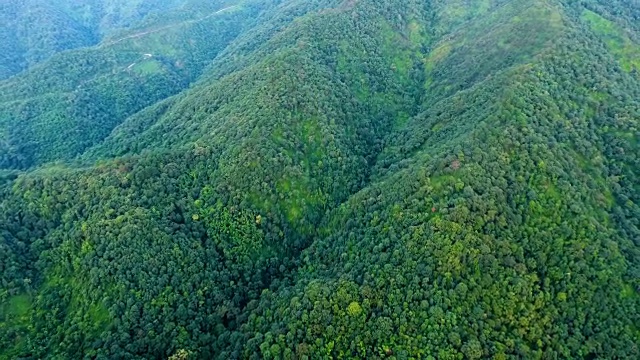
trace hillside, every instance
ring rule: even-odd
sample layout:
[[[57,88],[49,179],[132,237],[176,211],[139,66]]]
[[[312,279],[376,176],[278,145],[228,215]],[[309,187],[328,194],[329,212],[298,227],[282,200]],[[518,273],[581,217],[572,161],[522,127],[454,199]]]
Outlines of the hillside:
[[[640,183],[638,179],[640,102],[640,6],[623,1],[430,0],[254,0],[238,2],[140,2],[138,13],[117,25],[124,28],[54,55],[0,83],[0,359],[33,358],[151,359],[356,358],[366,359],[595,358],[637,359],[640,355]],[[101,29],[106,20],[90,19],[86,26]]]
[[[5,79],[50,58],[58,52],[93,45],[125,29],[137,26],[149,16],[175,8],[186,2],[178,0],[83,0],[33,0],[13,1],[3,0],[0,4],[0,22],[4,25],[0,29],[2,56],[0,60],[0,80]]]
[[[243,31],[244,27],[261,11],[261,5],[250,4],[230,8],[223,0],[187,12],[182,8],[140,28],[123,33],[113,39],[106,40],[95,46],[57,54],[38,66],[0,83],[0,122],[2,133],[0,168],[11,169],[25,169],[51,161],[72,159],[88,148],[100,142],[125,119],[146,107],[177,93],[195,81],[212,59]]]

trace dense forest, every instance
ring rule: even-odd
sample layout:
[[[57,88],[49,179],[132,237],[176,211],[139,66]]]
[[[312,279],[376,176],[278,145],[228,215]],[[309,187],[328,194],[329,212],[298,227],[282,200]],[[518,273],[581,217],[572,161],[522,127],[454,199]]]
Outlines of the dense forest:
[[[620,0],[73,0],[0,2],[0,92],[0,359],[573,359],[639,359],[640,353],[640,2]]]

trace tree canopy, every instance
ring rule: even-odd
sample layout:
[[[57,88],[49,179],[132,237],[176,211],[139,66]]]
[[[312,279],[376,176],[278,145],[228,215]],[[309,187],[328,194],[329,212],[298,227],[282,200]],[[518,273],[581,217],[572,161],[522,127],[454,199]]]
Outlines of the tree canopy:
[[[640,357],[640,126],[640,7],[626,1],[494,0],[364,0],[126,1],[48,2],[43,17],[57,25],[66,16],[87,28],[60,26],[70,33],[66,49],[51,47],[36,65],[25,66],[23,44],[1,44],[11,49],[0,64],[0,117],[0,359],[313,359],[336,358],[387,359],[600,359],[636,359]],[[83,22],[72,17],[86,3]],[[51,40],[61,36],[42,28]]]

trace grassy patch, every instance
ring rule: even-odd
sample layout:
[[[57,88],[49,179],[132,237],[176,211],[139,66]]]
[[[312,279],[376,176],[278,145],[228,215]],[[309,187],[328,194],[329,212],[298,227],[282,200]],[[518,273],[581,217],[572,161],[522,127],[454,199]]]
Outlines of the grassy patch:
[[[625,71],[630,72],[633,70],[640,71],[640,47],[632,41],[623,29],[611,21],[604,18],[595,12],[588,10],[584,10],[581,17],[588,24],[592,31],[598,35],[604,42],[613,55],[617,58],[621,66]]]
[[[555,184],[549,183],[546,187],[545,195],[551,200],[554,202],[562,201],[562,197],[561,197]]]
[[[638,296],[636,292],[632,286],[628,284],[625,284],[620,294],[621,298],[625,299],[629,299]]]
[[[416,47],[420,46],[428,41],[428,39],[424,32],[423,26],[417,21],[414,20],[409,23],[408,29],[409,39],[412,45]]]
[[[437,99],[471,87],[499,71],[527,64],[535,56],[543,52],[562,30],[563,22],[560,10],[542,1],[531,1],[517,0],[493,9],[491,4],[482,6],[477,2],[473,3],[474,11],[487,13],[481,17],[471,16],[465,26],[459,30],[451,29],[451,34],[434,47],[425,60],[425,88],[434,94],[433,98]]]
[[[0,332],[4,332],[8,329],[12,329],[16,335],[13,341],[13,346],[5,349],[0,349],[0,360],[17,358],[25,345],[27,331],[30,322],[32,307],[32,300],[30,296],[26,294],[20,294],[10,297],[4,304],[0,304]]]
[[[444,187],[452,185],[456,183],[456,179],[454,176],[450,175],[438,175],[440,176],[435,176],[430,178],[430,183],[434,190],[435,191],[441,191]]]
[[[108,310],[104,304],[100,303],[90,305],[87,314],[90,320],[90,323],[94,324],[95,328],[101,329],[105,327],[109,324],[111,319]]]
[[[396,128],[400,128],[405,126],[408,122],[411,116],[407,113],[402,111],[398,113],[395,119],[394,126]]]
[[[311,178],[321,170],[321,162],[326,159],[327,148],[323,143],[323,129],[320,124],[322,120],[314,117],[310,117],[293,122],[289,131],[285,131],[283,127],[279,126],[274,129],[271,135],[271,139],[279,147],[278,151],[290,158],[293,164],[298,165],[296,170],[287,171],[275,182],[276,192],[280,197],[280,201],[274,201],[259,191],[253,191],[248,194],[248,199],[265,213],[276,212],[284,214],[289,224],[296,228],[304,227],[304,219],[313,209],[326,203],[327,195],[322,193],[319,187]]]
[[[292,225],[300,221],[308,210],[325,202],[325,198],[320,191],[315,189],[304,176],[297,177],[289,176],[283,178],[278,181],[276,186],[279,193],[286,194],[285,198],[281,203],[282,210],[286,215],[288,222]]]
[[[413,54],[412,43],[405,40],[400,34],[393,30],[390,24],[386,22],[382,22],[382,36],[384,40],[383,51],[385,58],[391,59],[391,67],[396,75],[397,80],[402,83],[409,83],[409,72],[413,65]],[[418,35],[414,34],[414,37],[419,37]],[[419,29],[415,30],[419,33]],[[404,43],[404,46],[400,45]]]
[[[31,297],[25,294],[20,295],[16,295],[10,298],[5,306],[5,313],[10,316],[14,316],[21,317],[27,315],[31,308]]]
[[[162,72],[162,67],[160,63],[154,60],[147,60],[136,64],[133,68],[133,70],[137,73],[141,75],[150,75]]]
[[[453,47],[451,43],[447,42],[444,42],[432,50],[429,54],[424,60],[425,69],[426,75],[426,80],[424,86],[427,90],[433,82],[432,73],[436,66],[451,53]]]
[[[614,131],[615,136],[624,140],[633,145],[637,145],[638,143],[637,135],[632,132],[628,131]]]
[[[444,5],[439,10],[439,15],[441,26],[441,31],[448,31],[465,22],[487,13],[494,4],[494,0],[452,0],[444,2]]]

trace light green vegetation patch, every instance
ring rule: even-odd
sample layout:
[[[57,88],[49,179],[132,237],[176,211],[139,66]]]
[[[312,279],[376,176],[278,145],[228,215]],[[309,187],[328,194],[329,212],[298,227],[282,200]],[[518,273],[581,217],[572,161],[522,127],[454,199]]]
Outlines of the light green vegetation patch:
[[[630,72],[633,70],[640,70],[640,46],[632,41],[626,32],[620,26],[592,11],[588,10],[584,10],[581,17],[588,24],[592,31],[602,38],[608,48],[619,61],[621,66],[625,71]]]
[[[494,7],[495,0],[454,0],[450,1],[443,1],[438,10],[440,24],[438,28],[439,32],[447,32],[453,29],[467,21],[480,16],[488,12],[493,5]]]
[[[623,288],[620,295],[621,295],[621,297],[626,299],[627,298],[637,297],[638,295],[636,291],[634,290],[632,285],[626,284]]]
[[[529,2],[517,0],[495,8],[486,4],[477,8],[477,11],[487,13],[480,17],[471,17],[462,29],[455,31],[454,25],[448,25],[451,35],[443,38],[424,59],[425,77],[425,89],[447,94],[467,88],[501,68],[525,64],[530,60],[562,32],[563,22],[560,10],[544,1]],[[446,6],[440,16],[446,18],[452,10]]]
[[[15,359],[20,348],[25,345],[25,334],[29,325],[29,320],[31,316],[32,306],[32,300],[30,296],[26,294],[19,294],[10,297],[4,304],[0,304],[0,333],[13,328],[16,334],[13,340],[13,347],[9,347],[4,349],[0,349],[0,360],[4,360]]]
[[[398,44],[402,44],[402,40],[399,34],[393,30],[393,28],[386,22],[382,22],[382,35],[384,39],[383,52],[386,58],[392,59],[392,63],[391,67],[396,75],[399,81],[405,83],[408,81],[408,75],[413,63],[411,47],[412,47],[412,43],[405,43],[404,46],[398,46]]]
[[[22,294],[18,295],[15,295],[9,298],[7,302],[4,306],[0,306],[5,314],[11,316],[21,317],[25,315],[30,311],[31,307],[31,297],[26,294]]]
[[[304,174],[284,174],[276,183],[276,189],[278,193],[286,195],[279,206],[291,224],[296,224],[310,208],[326,203],[326,197],[308,177],[319,164],[323,158],[325,149],[322,144],[322,130],[318,118],[309,118],[296,123],[296,129],[294,133],[300,133],[301,146],[293,147],[285,139],[283,129],[277,128],[272,134],[272,139],[284,147],[284,152],[297,163],[302,165]],[[263,211],[269,211],[275,205],[265,199],[262,205]],[[255,195],[253,199],[260,203],[260,197]]]
[[[150,75],[162,72],[162,65],[158,61],[154,60],[147,60],[137,64],[133,66],[133,70],[137,73],[141,75]]]
[[[171,32],[164,31],[161,32],[144,35],[138,38],[133,39],[130,46],[142,52],[152,52],[170,57],[179,56],[180,50],[177,46],[171,46],[181,39],[176,36],[172,36]]]
[[[414,46],[420,46],[425,43],[427,43],[429,38],[425,33],[424,27],[419,21],[413,20],[409,23],[408,29],[410,42]]]

